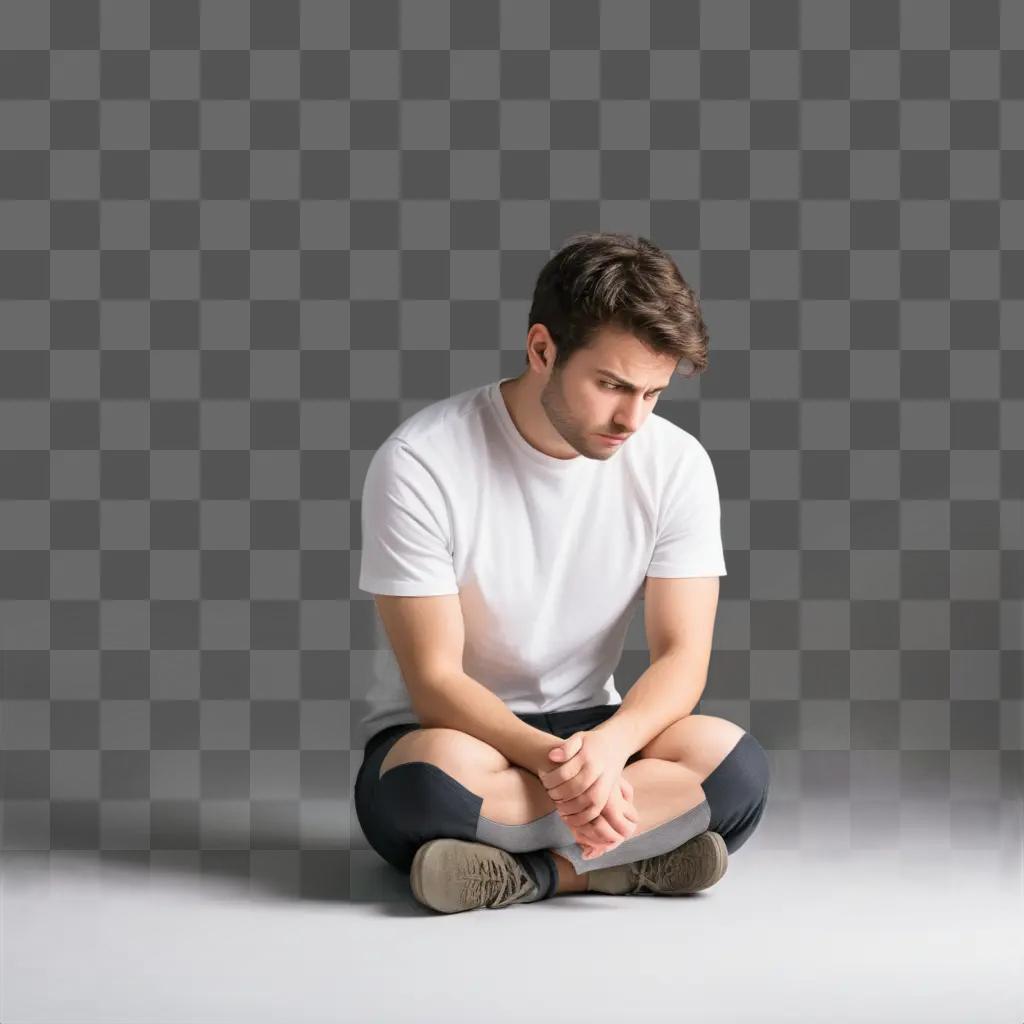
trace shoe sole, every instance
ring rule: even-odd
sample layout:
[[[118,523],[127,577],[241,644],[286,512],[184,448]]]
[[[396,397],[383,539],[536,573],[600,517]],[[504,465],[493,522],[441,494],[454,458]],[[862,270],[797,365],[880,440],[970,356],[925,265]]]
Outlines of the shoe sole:
[[[451,913],[457,911],[436,905],[429,900],[424,889],[426,864],[431,849],[444,840],[439,839],[427,842],[419,847],[413,859],[410,871],[410,887],[415,898],[424,906],[441,913]]]

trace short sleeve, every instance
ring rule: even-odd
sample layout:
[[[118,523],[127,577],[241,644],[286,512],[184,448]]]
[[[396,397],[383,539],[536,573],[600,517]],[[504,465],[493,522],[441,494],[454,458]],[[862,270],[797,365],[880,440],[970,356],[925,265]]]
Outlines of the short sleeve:
[[[359,589],[371,593],[400,596],[421,596],[459,594],[453,565],[449,518],[443,493],[433,473],[403,442],[390,438],[375,452],[368,467],[363,489],[361,508],[362,545]]]
[[[659,520],[658,534],[653,553],[646,575],[654,577],[698,577],[727,575],[721,533],[720,501],[716,477],[710,457],[702,445],[697,442],[668,486]]]

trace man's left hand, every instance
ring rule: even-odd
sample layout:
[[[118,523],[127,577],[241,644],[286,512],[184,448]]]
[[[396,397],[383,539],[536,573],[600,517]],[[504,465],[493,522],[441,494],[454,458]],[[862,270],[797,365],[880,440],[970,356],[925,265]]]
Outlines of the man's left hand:
[[[607,827],[598,821],[610,800],[613,788],[623,781],[622,772],[630,753],[617,734],[608,730],[595,729],[579,731],[549,750],[549,759],[555,767],[539,773],[540,778],[567,825],[579,836],[595,846],[608,842]],[[608,823],[624,837],[636,830],[635,809],[633,818],[628,817],[621,801],[615,801],[612,816]]]

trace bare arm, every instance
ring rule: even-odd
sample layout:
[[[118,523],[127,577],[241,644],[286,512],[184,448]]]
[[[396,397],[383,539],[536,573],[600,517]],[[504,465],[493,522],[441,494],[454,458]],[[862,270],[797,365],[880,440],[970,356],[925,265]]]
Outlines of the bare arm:
[[[670,578],[648,577],[645,583],[645,628],[651,660],[649,667],[633,684],[615,713],[596,729],[621,736],[630,754],[640,749],[675,721],[691,714],[706,686],[720,585],[719,576]]]
[[[499,751],[512,763],[538,774],[541,769],[551,767],[547,752],[560,742],[560,738],[523,722],[491,691],[463,671],[464,625],[459,595],[413,596],[375,595],[375,602],[400,669],[414,709],[423,727],[445,727],[460,730],[481,739]]]

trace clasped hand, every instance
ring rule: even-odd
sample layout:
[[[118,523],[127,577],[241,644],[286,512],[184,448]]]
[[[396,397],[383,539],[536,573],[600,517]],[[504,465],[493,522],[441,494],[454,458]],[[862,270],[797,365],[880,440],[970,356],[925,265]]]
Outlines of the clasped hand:
[[[634,789],[622,773],[629,755],[611,735],[597,730],[586,730],[575,733],[549,751],[549,762],[555,767],[539,770],[538,776],[558,809],[563,820],[572,830],[587,860],[613,849],[635,832],[639,818],[633,803]]]

